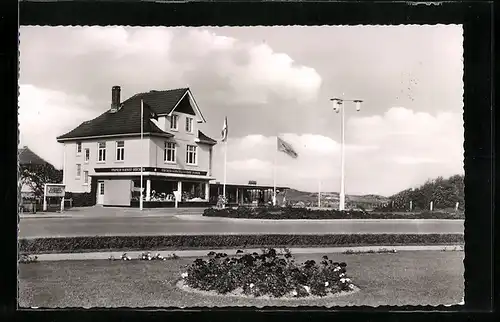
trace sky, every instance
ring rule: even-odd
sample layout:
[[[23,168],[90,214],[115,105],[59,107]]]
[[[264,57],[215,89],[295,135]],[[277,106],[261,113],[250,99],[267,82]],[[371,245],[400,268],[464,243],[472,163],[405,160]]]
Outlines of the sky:
[[[317,191],[320,184],[322,191],[340,191],[340,114],[334,113],[330,97],[364,100],[359,112],[352,103],[345,103],[345,163],[346,193],[390,195],[404,189],[418,186],[430,178],[463,174],[463,39],[461,25],[239,27],[174,28],[156,27],[56,27],[24,26],[20,28],[19,116],[20,146],[26,146],[59,168],[63,165],[62,144],[57,143],[56,137],[101,114],[110,108],[112,85],[122,86],[122,101],[138,92],[185,87],[190,88],[207,121],[200,129],[219,141],[224,118],[228,117],[227,183],[246,183],[250,180],[272,185],[276,161],[276,184],[306,191]],[[223,182],[223,144],[217,144],[214,153],[214,177]],[[277,135],[291,144],[299,155],[295,160],[275,150]]]

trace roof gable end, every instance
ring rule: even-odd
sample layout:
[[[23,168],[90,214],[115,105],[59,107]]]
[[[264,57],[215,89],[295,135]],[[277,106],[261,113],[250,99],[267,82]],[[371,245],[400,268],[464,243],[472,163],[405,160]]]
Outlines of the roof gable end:
[[[174,107],[168,114],[169,117],[174,111],[178,111],[179,108],[184,108],[186,100],[186,98],[195,114],[198,118],[198,123],[206,123],[206,120],[197,103],[190,89],[188,88],[187,88],[185,93],[184,94],[179,100]]]

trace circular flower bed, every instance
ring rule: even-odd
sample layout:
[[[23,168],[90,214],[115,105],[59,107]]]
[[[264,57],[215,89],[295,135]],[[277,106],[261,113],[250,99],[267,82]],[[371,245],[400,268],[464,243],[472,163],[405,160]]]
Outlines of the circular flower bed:
[[[356,291],[356,287],[352,284],[350,279],[346,274],[347,263],[340,263],[331,261],[326,255],[319,264],[312,259],[298,265],[289,251],[280,254],[273,248],[264,250],[262,254],[254,253],[250,254],[238,251],[239,256],[229,256],[223,253],[210,252],[207,260],[197,259],[187,267],[187,271],[181,274],[182,280],[181,285],[191,289],[225,295],[235,295],[259,297],[267,296],[278,298],[286,297],[299,298],[311,296],[323,297],[330,295]]]

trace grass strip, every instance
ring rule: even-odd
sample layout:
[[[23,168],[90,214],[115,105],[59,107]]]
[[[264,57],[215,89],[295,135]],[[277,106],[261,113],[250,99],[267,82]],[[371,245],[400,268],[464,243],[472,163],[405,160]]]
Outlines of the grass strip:
[[[214,208],[209,208],[204,210],[203,216],[210,217],[241,218],[239,219],[333,219],[465,219],[464,212],[450,212],[434,211],[436,212],[425,211],[416,213],[412,212],[402,213],[378,212],[368,212],[356,210],[351,210],[341,211],[333,209],[314,209],[286,207],[257,207],[253,208],[249,207],[239,207],[235,208],[226,208],[222,209]]]
[[[234,248],[294,247],[331,247],[354,246],[386,246],[407,245],[464,244],[464,234],[347,234],[311,235],[269,234],[271,235],[181,235],[159,236],[106,236],[84,237],[59,237],[24,239],[19,239],[19,252],[26,254],[55,253],[70,253],[102,251],[172,250]]]

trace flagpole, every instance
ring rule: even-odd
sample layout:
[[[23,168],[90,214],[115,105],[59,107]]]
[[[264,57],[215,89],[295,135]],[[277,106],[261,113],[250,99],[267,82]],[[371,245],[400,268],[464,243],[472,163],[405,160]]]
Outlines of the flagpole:
[[[321,180],[318,180],[318,208],[321,208]]]
[[[228,147],[227,140],[227,136],[225,141],[224,158],[224,176],[223,191],[223,195],[224,201],[226,200],[226,192],[227,174],[227,151]],[[226,202],[224,202],[224,208],[225,206],[225,204]]]
[[[276,186],[277,168],[277,164],[278,146],[275,151],[274,157],[273,172],[273,206],[276,206]],[[278,138],[277,139],[278,141]]]
[[[143,164],[141,164],[140,183],[140,197],[139,204],[140,210],[143,210]],[[143,118],[143,101],[141,98],[141,145],[144,145],[143,138],[143,123],[144,125]]]

